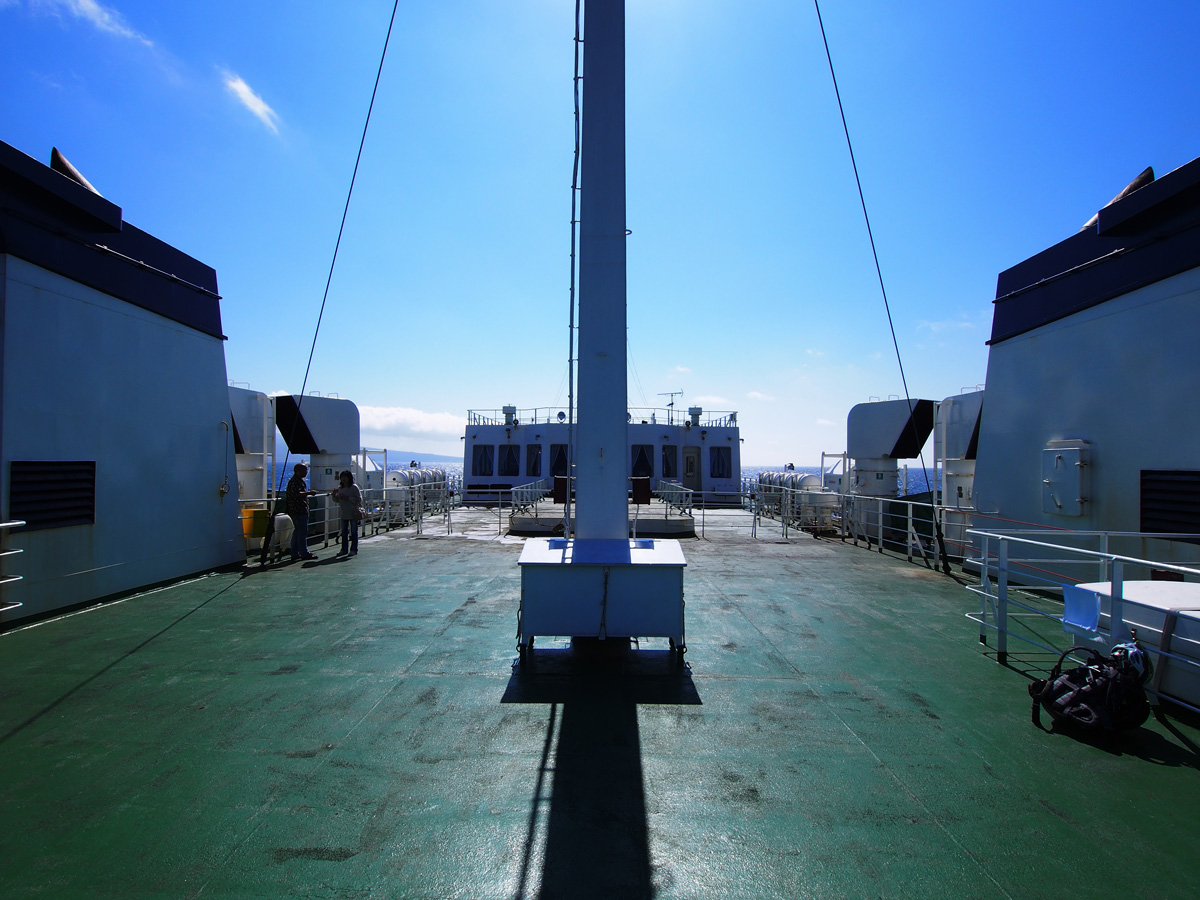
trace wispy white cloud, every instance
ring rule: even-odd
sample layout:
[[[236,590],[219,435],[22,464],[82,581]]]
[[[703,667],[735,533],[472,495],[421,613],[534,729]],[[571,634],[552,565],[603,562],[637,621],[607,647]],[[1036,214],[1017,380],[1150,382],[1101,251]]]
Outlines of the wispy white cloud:
[[[672,371],[672,373],[679,374],[689,374],[693,371],[691,369],[685,366],[680,365],[675,367]]]
[[[254,115],[274,134],[278,134],[279,116],[258,94],[254,92],[242,78],[229,70],[220,70],[226,89],[248,110]]]
[[[154,47],[153,41],[129,25],[121,13],[94,0],[36,0],[35,6],[42,6],[55,10],[62,10],[88,23],[100,31],[137,42],[147,47]]]
[[[918,329],[924,329],[936,334],[937,333],[949,330],[955,330],[972,329],[976,327],[974,322],[964,319],[953,319],[955,320],[932,321],[921,321],[917,324]]]
[[[833,426],[839,424],[839,423],[827,419],[821,418],[816,419],[814,424],[821,426]]]
[[[711,407],[715,405],[724,406],[730,405],[730,401],[726,398],[715,395],[702,395],[692,398],[695,404]]]
[[[411,408],[359,406],[360,429],[363,433],[397,439],[424,439],[429,438],[458,440],[463,435],[466,424],[466,417],[449,413],[430,413]]]
[[[805,354],[812,357],[816,358],[820,358],[826,355],[824,351],[818,349],[810,348],[805,350]]]
[[[752,400],[769,402],[773,402],[776,398],[758,391],[751,391],[746,394],[747,398]]]

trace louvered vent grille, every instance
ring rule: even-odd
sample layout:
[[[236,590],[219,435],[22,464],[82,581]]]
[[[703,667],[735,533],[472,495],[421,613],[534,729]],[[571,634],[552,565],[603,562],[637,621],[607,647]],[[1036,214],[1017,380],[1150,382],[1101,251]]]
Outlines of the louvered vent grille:
[[[1141,494],[1140,525],[1142,532],[1159,533],[1200,534],[1200,471],[1188,470],[1142,470],[1141,475]]]
[[[26,521],[22,531],[54,528],[95,523],[95,487],[96,461],[12,461],[10,466],[9,495],[9,514],[12,519]]]

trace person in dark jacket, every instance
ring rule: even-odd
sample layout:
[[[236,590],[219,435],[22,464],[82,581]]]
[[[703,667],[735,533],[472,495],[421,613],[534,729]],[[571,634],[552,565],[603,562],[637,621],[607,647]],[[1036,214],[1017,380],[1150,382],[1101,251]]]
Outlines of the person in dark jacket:
[[[309,508],[309,497],[320,492],[307,489],[305,478],[309,468],[303,463],[297,463],[294,467],[294,473],[286,488],[286,510],[294,525],[290,549],[292,560],[301,559],[309,560],[318,558],[308,551],[307,543]]]

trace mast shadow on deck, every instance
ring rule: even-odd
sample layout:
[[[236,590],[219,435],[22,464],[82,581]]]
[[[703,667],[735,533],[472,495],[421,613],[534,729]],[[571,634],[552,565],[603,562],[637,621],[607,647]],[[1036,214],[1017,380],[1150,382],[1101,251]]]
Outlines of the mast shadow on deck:
[[[638,704],[697,705],[702,703],[687,667],[679,665],[673,651],[630,650],[627,641],[574,641],[571,648],[530,651],[511,677],[501,702],[550,704],[550,713],[531,808],[516,898],[652,898],[654,894],[637,710]],[[541,856],[541,879],[530,879],[530,870]],[[544,833],[543,851],[538,854],[539,836]]]

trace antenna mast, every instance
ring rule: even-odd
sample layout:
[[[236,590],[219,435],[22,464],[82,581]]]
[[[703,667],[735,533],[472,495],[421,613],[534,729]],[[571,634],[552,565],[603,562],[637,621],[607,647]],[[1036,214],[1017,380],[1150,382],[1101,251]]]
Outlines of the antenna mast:
[[[685,392],[681,391],[667,392],[660,392],[657,396],[668,396],[672,398],[667,404],[668,416],[668,425],[673,425],[673,412],[675,404],[674,398],[681,395]]]

